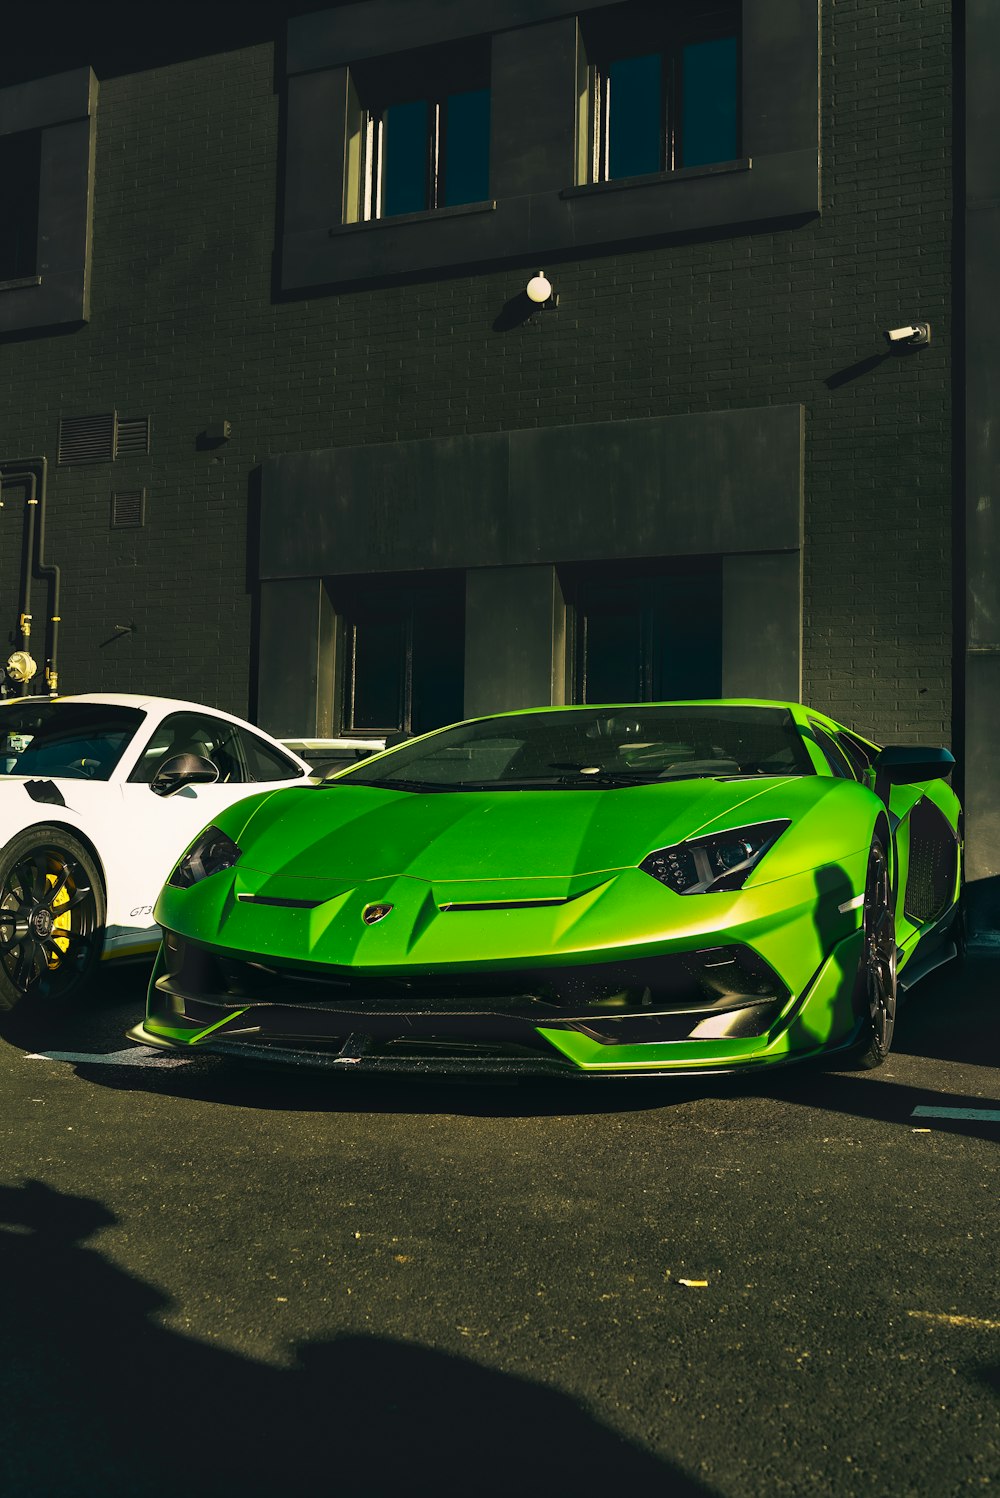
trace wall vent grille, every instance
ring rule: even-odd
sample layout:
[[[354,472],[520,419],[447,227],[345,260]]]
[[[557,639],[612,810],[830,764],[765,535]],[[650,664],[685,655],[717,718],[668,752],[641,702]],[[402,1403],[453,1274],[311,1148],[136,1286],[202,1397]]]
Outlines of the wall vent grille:
[[[103,414],[61,419],[59,425],[57,462],[61,465],[69,465],[112,461],[115,455],[116,413],[112,412]]]
[[[145,523],[146,490],[141,488],[113,492],[111,506],[111,528],[116,529],[141,528]]]
[[[117,422],[115,456],[138,454],[148,454],[150,450],[150,416],[133,418],[118,418]]]
[[[58,463],[63,466],[112,461],[116,458],[149,454],[150,448],[151,420],[150,416],[122,418],[113,410],[109,413],[61,419],[59,424]]]

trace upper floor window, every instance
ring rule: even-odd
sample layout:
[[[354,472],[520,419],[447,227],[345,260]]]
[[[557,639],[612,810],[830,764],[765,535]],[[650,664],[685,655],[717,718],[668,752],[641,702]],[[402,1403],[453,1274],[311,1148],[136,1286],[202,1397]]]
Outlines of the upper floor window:
[[[635,0],[584,16],[580,67],[577,176],[581,182],[600,182],[734,160],[739,150],[739,59],[737,6],[730,0],[705,0],[700,4],[682,0]]]
[[[40,162],[41,131],[35,130],[0,137],[0,184],[3,192],[4,208],[0,220],[0,282],[33,276],[37,270]]]
[[[350,112],[347,159],[347,221],[378,219],[483,201],[489,196],[490,101],[488,41],[433,48],[357,65],[351,69]]]

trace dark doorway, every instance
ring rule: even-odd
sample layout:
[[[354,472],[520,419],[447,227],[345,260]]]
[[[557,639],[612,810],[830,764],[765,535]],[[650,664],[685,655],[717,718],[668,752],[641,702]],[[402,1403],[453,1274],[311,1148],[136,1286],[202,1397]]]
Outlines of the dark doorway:
[[[615,566],[607,564],[569,569],[562,573],[564,590],[571,611],[575,700],[579,702],[619,702],[719,697],[722,689],[722,570],[720,558],[662,560],[655,563]]]
[[[329,590],[342,626],[343,654],[341,726],[344,732],[419,734],[462,717],[464,685],[464,573],[433,573],[332,580]]]

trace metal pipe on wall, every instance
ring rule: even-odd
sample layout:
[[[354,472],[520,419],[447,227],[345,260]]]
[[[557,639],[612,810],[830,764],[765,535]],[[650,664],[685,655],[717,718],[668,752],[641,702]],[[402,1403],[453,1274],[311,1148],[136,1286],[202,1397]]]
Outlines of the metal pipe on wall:
[[[39,576],[52,578],[50,629],[50,652],[45,668],[46,683],[51,695],[56,695],[58,690],[57,656],[60,619],[61,571],[58,564],[45,562],[45,533],[47,474],[47,460],[44,456],[40,460],[41,468],[41,479],[38,509],[38,544],[37,563]]]
[[[58,688],[57,656],[60,615],[61,572],[58,565],[46,563],[44,558],[47,473],[47,458],[40,458],[0,463],[0,479],[7,482],[22,482],[28,485],[26,555],[21,589],[22,603],[19,624],[23,650],[28,654],[32,623],[31,604],[32,581],[35,569],[37,529],[37,574],[52,579],[52,612],[49,619],[51,648],[44,667],[46,684],[51,695],[56,695]],[[24,681],[22,695],[26,695],[28,683]]]

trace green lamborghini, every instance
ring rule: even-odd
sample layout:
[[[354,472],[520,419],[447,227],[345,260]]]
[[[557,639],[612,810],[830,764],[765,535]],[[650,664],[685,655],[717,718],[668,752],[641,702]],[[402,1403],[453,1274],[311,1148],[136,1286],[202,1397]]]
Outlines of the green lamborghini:
[[[822,1056],[837,1066],[877,1067],[890,1051],[899,992],[960,950],[961,807],[947,780],[955,762],[946,749],[882,747],[799,703],[727,700],[535,709],[462,722],[403,743],[316,784],[262,793],[230,807],[196,839],[176,866],[154,910],[164,936],[150,985],[146,1019],[128,1033],[137,1042],[187,1052],[276,1059],[352,1072],[589,1077],[690,1075],[757,1068]]]

